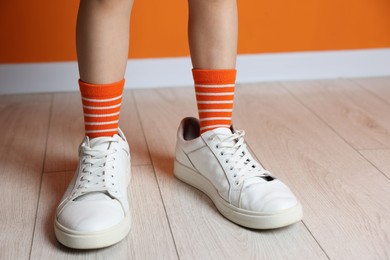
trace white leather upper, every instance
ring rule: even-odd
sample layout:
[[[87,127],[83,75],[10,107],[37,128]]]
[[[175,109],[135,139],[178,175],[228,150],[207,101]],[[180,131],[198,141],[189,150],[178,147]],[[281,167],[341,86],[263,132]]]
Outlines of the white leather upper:
[[[242,209],[260,212],[269,212],[282,210],[290,208],[296,205],[298,201],[287,186],[273,176],[262,167],[260,163],[256,162],[250,154],[243,139],[244,132],[225,128],[219,128],[208,131],[199,136],[188,136],[185,131],[193,127],[199,127],[195,118],[185,118],[180,125],[177,134],[176,160],[182,164],[192,169],[207,178],[213,185],[224,200]],[[192,129],[191,132],[197,132]]]
[[[112,137],[102,137],[91,139],[85,137],[79,148],[79,165],[74,176],[57,209],[57,221],[63,226],[69,229],[77,231],[86,231],[90,232],[99,231],[109,228],[120,222],[129,212],[129,206],[127,192],[127,187],[130,180],[130,152],[129,147],[123,134],[119,129],[119,134]]]

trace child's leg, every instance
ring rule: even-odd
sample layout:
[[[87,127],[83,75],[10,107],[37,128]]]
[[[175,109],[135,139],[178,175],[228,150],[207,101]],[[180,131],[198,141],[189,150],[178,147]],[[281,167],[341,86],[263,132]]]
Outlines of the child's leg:
[[[224,127],[229,128],[231,124],[234,94],[234,88],[236,72],[235,68],[236,64],[237,42],[237,8],[235,0],[189,0],[189,42],[193,67],[193,72],[200,123],[200,129],[201,133],[220,127]]]
[[[176,149],[176,157],[174,165],[174,176],[202,191],[210,197],[220,211],[225,217],[238,224],[249,228],[268,229],[286,226],[301,220],[302,216],[301,206],[297,199],[288,187],[269,173],[263,166],[252,157],[244,139],[245,132],[235,130],[230,128],[234,94],[236,49],[237,45],[237,13],[235,0],[189,0],[190,11],[189,26],[189,37],[197,102],[200,120],[189,118],[183,119],[179,127]]]
[[[79,82],[83,106],[86,134],[90,138],[85,138],[79,148],[79,163],[75,175],[58,208],[55,221],[55,233],[58,240],[64,245],[74,248],[85,249],[105,247],[116,243],[125,237],[130,230],[131,222],[127,192],[128,183],[130,179],[130,154],[129,147],[122,132],[118,131],[118,123],[124,83],[124,76],[128,54],[129,23],[132,0],[81,0],[77,23],[77,47],[80,76]]]
[[[238,22],[237,21],[237,6],[235,0],[189,0],[189,42],[193,67],[197,69],[234,69],[236,65],[237,41]]]
[[[78,14],[76,35],[77,37],[77,50],[80,78],[84,82],[99,84],[107,84],[118,81],[123,79],[128,58],[130,13],[132,8],[133,0],[81,0]]]
[[[124,85],[124,76],[128,55],[130,16],[133,0],[81,0],[79,10],[77,22],[77,49],[80,78],[79,84],[82,97],[85,122],[86,135],[91,138],[105,136],[111,136],[117,133],[122,93]]]

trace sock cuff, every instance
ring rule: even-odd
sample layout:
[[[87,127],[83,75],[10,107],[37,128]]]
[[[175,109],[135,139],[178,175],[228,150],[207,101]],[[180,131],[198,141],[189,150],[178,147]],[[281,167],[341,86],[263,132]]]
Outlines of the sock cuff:
[[[97,84],[89,83],[85,82],[80,79],[79,78],[79,83],[80,91],[82,96],[88,98],[107,98],[116,97],[122,95],[124,87],[125,81],[125,79],[112,83],[108,84]]]
[[[192,69],[193,78],[196,85],[197,84],[235,84],[236,78],[236,69],[224,69],[218,70],[196,69]]]

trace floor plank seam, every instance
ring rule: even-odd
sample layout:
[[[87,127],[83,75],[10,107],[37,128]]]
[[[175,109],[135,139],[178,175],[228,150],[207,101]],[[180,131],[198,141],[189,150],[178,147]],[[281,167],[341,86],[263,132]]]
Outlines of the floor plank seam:
[[[372,162],[370,161],[372,160],[368,160],[360,151],[361,150],[357,150],[357,151],[361,157],[365,159],[367,161],[376,169],[387,179],[390,181],[390,178],[380,169]]]
[[[279,82],[280,86],[285,90],[300,104],[304,107],[319,120],[323,123],[334,133],[340,138],[350,147],[354,150],[358,152],[359,151],[340,134],[338,133],[336,129],[335,129],[323,119],[314,111],[303,102],[302,102],[300,98],[298,97],[287,88],[283,82]]]
[[[378,95],[372,91],[365,87],[364,86],[363,84],[359,83],[360,82],[356,79],[347,79],[351,82],[358,86],[359,88],[364,90],[382,101],[387,104],[390,105],[390,104],[389,100],[387,100],[382,97]]]
[[[386,174],[381,171],[371,162],[361,154],[359,150],[365,150],[363,149],[357,149],[353,147],[353,145],[348,142],[342,135],[338,133],[336,129],[335,129],[330,125],[323,119],[314,111],[309,108],[311,107],[309,107],[301,101],[299,97],[298,97],[288,89],[285,85],[285,83],[279,82],[280,85],[296,100],[307,109],[317,118],[327,126],[331,129],[332,133],[333,132],[339,137],[349,146],[357,152],[357,153],[361,158],[369,163],[377,169],[381,174],[385,176],[385,178],[390,180]],[[377,149],[366,149],[369,150],[379,150]],[[350,81],[353,83],[356,85],[355,82]],[[383,150],[387,150],[382,148],[381,148]]]
[[[305,220],[302,220],[302,224],[304,225],[306,229],[310,234],[315,241],[316,243],[320,248],[325,255],[329,260],[331,259],[325,250],[320,243],[316,238],[314,235],[308,227],[304,221]]]
[[[287,88],[283,82],[278,82],[282,88],[288,92],[292,97],[294,99],[300,104],[304,107],[319,120],[325,124],[329,129],[339,137],[350,147],[358,153],[364,160],[368,161],[367,159],[363,157],[357,149],[356,149],[342,136],[330,125],[323,119],[314,111],[310,109],[307,105],[303,103],[299,97],[298,97]],[[330,259],[328,255],[309,228],[305,223],[303,220],[302,222],[305,226],[314,239],[327,257]]]
[[[176,253],[178,259],[180,259],[177,247],[176,242],[172,229],[171,225],[166,209],[165,203],[162,194],[160,186],[158,180],[153,160],[151,156],[150,147],[146,137],[146,132],[145,134],[143,123],[140,116],[138,105],[135,98],[134,93],[134,91],[131,91],[132,102],[134,102],[134,104],[136,111],[137,117],[140,123],[145,142],[147,147],[148,153],[153,171],[155,179],[159,192],[165,214],[168,224],[172,237],[172,238]]]
[[[36,209],[34,222],[32,235],[31,244],[30,248],[29,259],[31,259],[35,233],[36,229],[38,213],[38,209],[40,201],[43,178],[44,171],[46,159],[46,154],[48,145],[48,141],[50,130],[53,106],[53,99],[54,95],[52,92],[50,95],[50,103],[47,128],[47,133],[46,137],[45,142],[44,156],[42,165],[40,179],[38,193],[38,199],[36,205]]]
[[[319,247],[328,259],[331,259],[326,252],[319,242],[315,237],[311,231],[309,229],[305,223],[304,220],[301,220],[302,224],[304,225],[306,229]],[[246,143],[253,156],[254,154],[255,160],[257,160],[264,168],[264,166],[261,161],[260,159],[259,161],[257,154],[255,152],[248,143]]]

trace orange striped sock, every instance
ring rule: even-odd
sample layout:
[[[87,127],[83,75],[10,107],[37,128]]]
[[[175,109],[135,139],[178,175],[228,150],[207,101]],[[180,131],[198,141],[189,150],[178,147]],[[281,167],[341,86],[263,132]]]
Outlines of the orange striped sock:
[[[118,124],[120,112],[120,108],[125,79],[111,84],[91,84],[79,80],[80,92],[81,92],[84,116],[85,128],[86,135],[91,138],[106,136],[112,136],[118,133]]]
[[[234,91],[236,75],[236,69],[224,70],[209,70],[193,69],[192,71],[195,84],[195,88],[200,124],[200,130],[201,134],[210,130],[221,127],[230,127],[231,123],[234,95]]]

